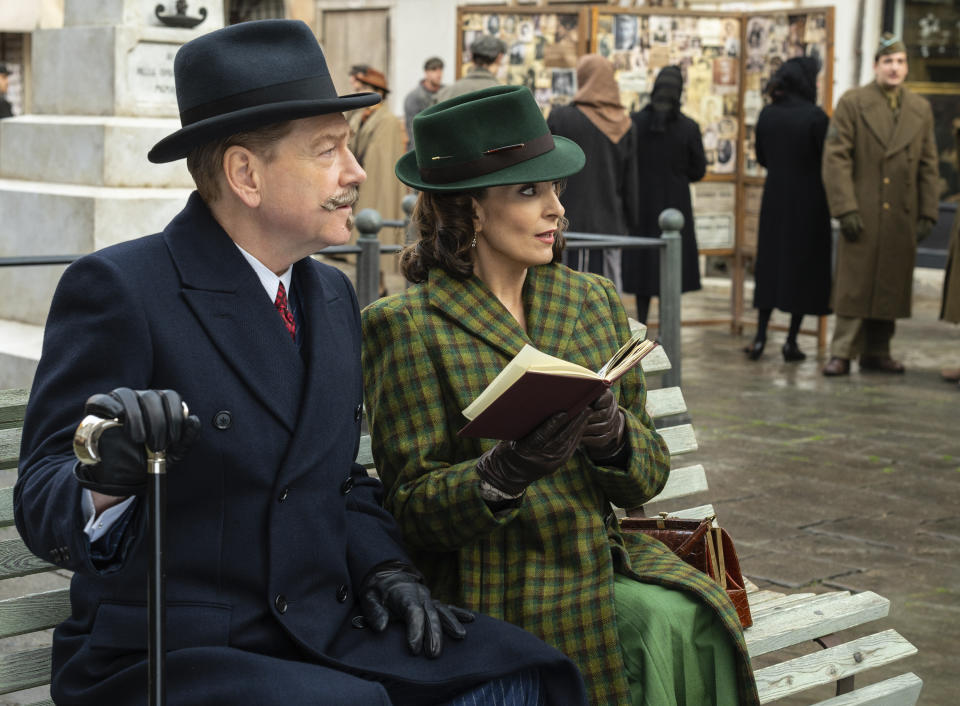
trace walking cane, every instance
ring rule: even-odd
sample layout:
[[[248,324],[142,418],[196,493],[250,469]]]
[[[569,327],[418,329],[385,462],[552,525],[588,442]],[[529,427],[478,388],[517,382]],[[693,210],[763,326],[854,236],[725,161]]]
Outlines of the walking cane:
[[[147,446],[147,497],[150,549],[147,598],[148,606],[148,706],[165,706],[165,618],[164,525],[166,498],[166,449],[152,450]],[[99,463],[98,441],[105,430],[122,425],[118,419],[106,419],[93,415],[87,415],[81,422],[75,433],[73,443],[75,454],[81,463],[88,465]],[[184,419],[190,414],[187,405],[182,403]]]

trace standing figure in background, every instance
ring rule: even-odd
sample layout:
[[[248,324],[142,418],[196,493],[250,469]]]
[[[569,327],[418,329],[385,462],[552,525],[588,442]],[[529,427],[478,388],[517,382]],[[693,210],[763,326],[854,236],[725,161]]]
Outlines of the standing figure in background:
[[[642,110],[631,117],[637,133],[638,200],[639,210],[637,235],[645,237],[660,237],[659,216],[667,207],[680,210],[684,218],[682,236],[682,292],[700,290],[699,263],[689,184],[701,180],[706,172],[706,162],[700,130],[696,122],[679,111],[683,82],[679,66],[667,66],[660,71],[655,81],[650,103]],[[651,297],[660,294],[659,249],[635,249],[623,252],[623,291],[635,293],[638,320],[646,322]]]
[[[584,169],[568,178],[566,190],[561,194],[561,201],[569,216],[569,231],[599,234],[627,235],[636,216],[637,202],[641,197],[636,182],[636,149],[635,130],[620,100],[619,89],[611,62],[598,54],[589,54],[580,58],[577,65],[577,80],[579,88],[570,105],[556,107],[550,112],[547,122],[552,133],[568,138],[578,144],[589,157]],[[622,289],[621,272],[621,251],[617,249],[600,250],[576,250],[567,255],[567,263],[577,269],[602,274],[614,282],[618,290]]]
[[[960,323],[960,211],[955,215],[950,238],[949,251],[944,280],[942,304],[940,318],[955,323]],[[960,383],[960,366],[954,368],[942,370],[942,376],[945,381],[955,383]],[[958,151],[958,169],[960,169],[960,117],[954,118],[955,138]]]
[[[859,356],[860,369],[888,373],[904,373],[904,365],[891,357],[890,343],[895,331],[895,319],[911,316],[912,283],[917,243],[930,233],[938,217],[939,200],[938,158],[935,141],[933,114],[929,102],[902,86],[908,71],[906,47],[899,39],[885,32],[875,55],[875,82],[847,91],[838,102],[827,133],[822,173],[831,215],[839,219],[842,237],[838,242],[832,303],[836,319],[829,360],[822,371],[825,376],[848,375],[852,358]]]
[[[444,87],[442,83],[444,64],[441,58],[433,56],[427,59],[424,65],[424,77],[413,90],[408,93],[404,100],[405,128],[408,149],[413,149],[413,140],[412,123],[414,116],[435,102],[437,92]]]
[[[464,76],[453,83],[439,90],[436,96],[436,103],[470,92],[501,84],[496,75],[507,48],[506,44],[498,38],[492,35],[482,35],[470,44],[472,67]]]
[[[829,212],[821,177],[822,152],[829,119],[822,109],[816,105],[816,78],[820,68],[819,60],[812,57],[795,57],[783,64],[770,81],[767,91],[773,101],[761,111],[756,128],[756,151],[758,162],[767,169],[760,214],[755,279],[754,305],[758,310],[758,324],[755,339],[745,350],[751,360],[759,359],[764,349],[768,324],[774,307],[791,314],[790,328],[782,352],[785,361],[800,361],[806,357],[798,347],[797,338],[804,315],[825,315],[829,313],[832,238]]]
[[[14,116],[11,104],[6,98],[6,94],[9,86],[9,78],[10,72],[5,63],[0,63],[0,119]]]
[[[384,74],[369,67],[354,77],[363,90],[374,90],[384,99],[380,102],[359,112],[359,120],[350,126],[356,131],[350,142],[350,148],[367,175],[367,180],[359,189],[359,196],[354,210],[358,213],[365,208],[375,209],[384,220],[403,220],[402,201],[407,191],[395,176],[393,166],[405,150],[406,137],[402,121],[387,107],[386,100],[389,90]],[[389,244],[403,244],[405,236],[403,229],[385,228],[378,234],[381,242]],[[386,290],[383,272],[387,268],[397,270],[396,260],[393,255],[381,255],[380,288],[381,294],[385,294]]]

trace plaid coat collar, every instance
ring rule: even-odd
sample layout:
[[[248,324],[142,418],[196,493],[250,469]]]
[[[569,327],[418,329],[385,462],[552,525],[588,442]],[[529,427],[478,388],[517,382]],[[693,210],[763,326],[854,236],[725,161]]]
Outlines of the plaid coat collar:
[[[430,270],[428,284],[428,300],[430,305],[511,358],[526,344],[530,344],[542,351],[562,358],[567,344],[573,337],[584,296],[581,286],[575,286],[577,279],[561,276],[560,268],[566,267],[555,263],[528,269],[523,291],[523,299],[527,320],[527,331],[523,330],[515,319],[477,276],[460,281],[438,267]]]

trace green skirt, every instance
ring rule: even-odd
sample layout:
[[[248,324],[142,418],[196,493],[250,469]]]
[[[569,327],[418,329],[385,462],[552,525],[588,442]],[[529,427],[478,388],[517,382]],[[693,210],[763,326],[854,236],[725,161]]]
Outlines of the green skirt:
[[[721,621],[708,606],[682,592],[616,575],[614,588],[617,625],[633,706],[737,706],[738,694],[735,648]]]

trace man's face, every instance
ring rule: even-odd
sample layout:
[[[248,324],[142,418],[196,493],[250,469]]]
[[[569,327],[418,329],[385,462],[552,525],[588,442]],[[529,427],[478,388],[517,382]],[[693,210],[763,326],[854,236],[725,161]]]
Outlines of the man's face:
[[[355,75],[351,74],[349,78],[353,93],[365,92],[369,90],[365,85],[357,79]]]
[[[259,169],[261,201],[256,213],[261,232],[269,237],[274,245],[293,262],[328,246],[346,243],[350,237],[353,218],[352,206],[356,199],[357,188],[367,176],[347,146],[350,130],[343,116],[337,113],[294,120],[293,130],[273,146],[273,157],[269,162],[257,155],[257,165]]]
[[[443,68],[438,68],[425,70],[425,81],[428,88],[435,90],[442,86]]]
[[[0,74],[0,93],[6,93],[8,89],[9,85],[9,76],[6,74]]]
[[[888,90],[899,87],[906,78],[908,71],[908,67],[907,56],[905,52],[898,52],[880,56],[875,63],[874,67],[877,82],[883,88]]]

